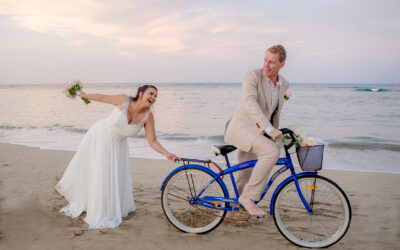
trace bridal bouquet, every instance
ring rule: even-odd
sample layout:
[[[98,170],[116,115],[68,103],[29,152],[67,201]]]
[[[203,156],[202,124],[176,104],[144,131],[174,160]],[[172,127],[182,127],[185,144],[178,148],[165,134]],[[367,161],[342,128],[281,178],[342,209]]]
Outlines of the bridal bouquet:
[[[70,80],[66,85],[63,92],[64,92],[67,97],[73,98],[77,95],[79,95],[81,90],[82,90],[82,85],[81,81],[77,80]],[[83,97],[81,97],[85,104],[89,104],[90,102],[91,101]]]

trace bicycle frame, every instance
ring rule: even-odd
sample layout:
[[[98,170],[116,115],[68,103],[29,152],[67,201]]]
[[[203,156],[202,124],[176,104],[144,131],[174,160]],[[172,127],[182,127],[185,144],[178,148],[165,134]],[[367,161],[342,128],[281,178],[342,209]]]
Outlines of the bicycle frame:
[[[229,204],[222,209],[227,211],[238,210],[240,207],[231,206],[231,204],[238,204],[239,195],[234,176],[233,175],[234,172],[254,167],[257,162],[257,160],[248,161],[231,166],[227,159],[227,169],[219,173],[216,173],[209,169],[199,165],[191,164],[182,166],[171,173],[170,175],[176,171],[192,166],[209,172],[214,178],[206,185],[202,189],[191,201],[192,203],[211,208],[216,209],[220,208],[219,202],[224,202]],[[317,175],[317,172],[304,172],[297,174],[294,169],[290,155],[287,151],[286,153],[286,157],[278,159],[276,165],[284,165],[272,175],[264,188],[259,200],[254,203],[258,203],[262,200],[277,177],[288,170],[291,170],[291,176],[288,177],[278,185],[273,194],[271,199],[270,210],[270,215],[273,215],[273,202],[277,192],[282,186],[293,179],[299,196],[304,206],[308,212],[312,213],[312,210],[301,191],[298,181],[298,177],[307,175],[308,176],[313,176]],[[222,186],[226,193],[228,194],[229,198],[222,197],[206,196],[200,199],[199,198],[207,188],[207,187],[215,181],[218,181]],[[235,192],[236,198],[231,198],[224,182],[221,177],[225,175],[229,175]],[[162,188],[164,187],[165,181],[163,182]],[[190,182],[188,180],[189,185],[190,187]]]
[[[193,164],[181,166],[170,173],[164,181],[161,188],[162,190],[164,188],[166,180],[177,171],[184,169],[190,166],[196,168],[198,168],[210,174],[214,179],[204,186],[201,191],[197,194],[193,184],[194,197],[193,197],[191,185],[188,178],[189,188],[192,196],[191,203],[196,204],[214,209],[218,209],[222,207],[218,202],[223,202],[227,203],[227,206],[223,207],[223,210],[232,211],[238,210],[242,205],[238,205],[239,195],[233,173],[239,171],[256,166],[257,160],[253,160],[240,163],[233,166],[230,165],[227,153],[224,155],[228,169],[220,172],[221,173],[216,173],[205,167]],[[290,170],[291,175],[281,182],[275,190],[271,198],[270,209],[270,215],[273,215],[273,209],[274,211],[273,203],[278,191],[287,183],[293,180],[295,184],[298,194],[304,206],[309,213],[313,213],[312,209],[306,200],[301,190],[298,182],[298,178],[304,176],[316,176],[318,172],[304,172],[297,174],[294,169],[290,155],[289,150],[293,145],[296,140],[294,134],[291,130],[283,128],[281,131],[289,134],[291,138],[291,142],[284,146],[286,157],[278,159],[277,163],[274,165],[284,165],[274,173],[265,186],[259,200],[254,203],[258,203],[262,200],[277,177],[288,170]],[[229,198],[223,197],[206,196],[200,199],[200,197],[211,183],[216,181],[219,183]],[[231,198],[224,182],[221,177],[225,175],[229,175],[235,192],[236,198]],[[199,162],[210,163],[205,161],[197,160]],[[235,204],[235,207],[231,207],[231,203]],[[269,138],[267,134],[264,135]]]

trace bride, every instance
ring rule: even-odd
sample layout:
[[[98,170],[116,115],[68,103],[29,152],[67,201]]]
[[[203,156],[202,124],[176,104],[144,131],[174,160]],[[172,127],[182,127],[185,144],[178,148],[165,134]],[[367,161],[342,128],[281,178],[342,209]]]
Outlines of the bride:
[[[62,178],[56,186],[56,191],[67,199],[69,204],[60,211],[73,218],[78,217],[82,212],[87,211],[85,220],[90,229],[113,228],[118,226],[122,221],[122,217],[126,217],[128,213],[135,210],[134,200],[131,181],[129,152],[127,141],[127,137],[135,135],[144,127],[149,145],[156,151],[166,156],[169,160],[176,161],[179,157],[168,152],[158,141],[156,137],[152,106],[155,102],[157,97],[157,88],[151,85],[144,85],[138,89],[136,96],[91,94],[81,92],[79,96],[91,100],[115,105],[115,109],[108,117],[97,122],[90,128],[83,138],[73,158],[69,164]]]

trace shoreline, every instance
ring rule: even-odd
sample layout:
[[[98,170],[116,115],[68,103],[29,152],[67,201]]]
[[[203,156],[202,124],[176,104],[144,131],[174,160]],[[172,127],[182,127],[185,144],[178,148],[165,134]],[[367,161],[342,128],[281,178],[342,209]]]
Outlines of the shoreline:
[[[252,220],[242,225],[227,222],[223,222],[216,230],[204,235],[185,234],[174,228],[164,216],[160,202],[160,187],[165,176],[179,165],[166,160],[131,158],[131,174],[136,207],[136,211],[126,217],[117,229],[88,230],[83,215],[75,219],[71,219],[58,211],[67,204],[65,200],[54,192],[54,186],[61,177],[74,153],[70,151],[48,150],[5,143],[0,143],[0,249],[85,249],[89,248],[106,249],[125,249],[129,248],[146,249],[201,249],[214,247],[218,244],[224,249],[242,249],[251,246],[251,249],[265,249],[265,245],[270,249],[299,249],[282,237],[275,226],[273,219],[268,216],[262,220]],[[320,174],[336,181],[347,194],[352,206],[353,216],[348,233],[330,249],[397,249],[400,238],[400,209],[400,175],[396,174],[333,170],[323,170]],[[268,193],[263,203],[267,204],[272,192]]]
[[[20,143],[8,142],[0,141],[0,144],[7,144],[21,146],[32,148],[36,148],[41,150],[52,151],[72,152],[76,152],[76,149],[54,148],[47,148],[43,146],[37,146],[31,145],[27,143]],[[346,169],[334,168],[330,168],[328,169],[324,168],[321,170],[336,171],[354,172],[371,173],[378,173],[391,174],[400,175],[400,172],[383,171],[373,170],[366,170]],[[166,160],[161,154],[159,158],[154,158],[143,156],[135,155],[131,155],[130,153],[130,158],[133,159],[137,159],[158,160]],[[214,161],[218,164],[225,164],[225,160],[221,158],[221,159],[216,160]],[[232,163],[236,163],[235,159],[230,160]]]

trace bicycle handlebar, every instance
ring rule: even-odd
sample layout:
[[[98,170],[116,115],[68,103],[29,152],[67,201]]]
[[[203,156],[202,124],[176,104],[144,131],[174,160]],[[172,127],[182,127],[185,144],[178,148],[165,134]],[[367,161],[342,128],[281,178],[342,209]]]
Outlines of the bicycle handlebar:
[[[283,134],[289,134],[291,138],[291,142],[287,145],[284,146],[288,148],[286,149],[288,149],[293,146],[293,145],[296,141],[297,140],[295,135],[293,131],[287,128],[281,128],[283,129],[279,129],[281,130]]]
[[[286,149],[290,149],[288,148],[292,147],[296,140],[296,137],[293,131],[287,128],[281,128],[283,129],[279,129],[282,133],[283,134],[289,134],[291,138],[291,142],[287,145],[285,145]],[[266,133],[264,133],[264,137],[265,136],[269,139],[271,139],[271,137]]]

